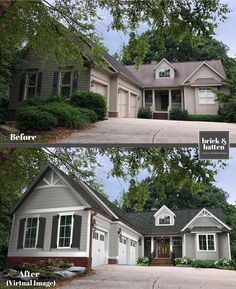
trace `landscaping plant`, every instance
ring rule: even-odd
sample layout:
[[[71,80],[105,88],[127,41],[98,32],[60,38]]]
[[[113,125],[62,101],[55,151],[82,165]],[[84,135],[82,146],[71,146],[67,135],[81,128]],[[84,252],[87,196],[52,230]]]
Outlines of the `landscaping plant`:
[[[140,108],[138,112],[138,118],[151,119],[152,119],[152,113],[151,109],[147,107],[146,108],[142,107],[144,108]]]

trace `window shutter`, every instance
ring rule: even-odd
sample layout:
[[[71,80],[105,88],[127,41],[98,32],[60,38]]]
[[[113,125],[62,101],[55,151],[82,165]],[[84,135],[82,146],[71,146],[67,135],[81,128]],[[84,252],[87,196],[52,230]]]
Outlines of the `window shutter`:
[[[76,92],[78,88],[78,77],[77,73],[72,74],[74,75],[73,80],[72,88],[72,92]]]
[[[45,229],[46,222],[46,218],[39,218],[39,223],[38,238],[37,248],[43,248],[44,243]]]
[[[57,248],[57,241],[58,225],[59,215],[55,215],[57,216],[53,216],[52,228],[51,239],[51,248]]]
[[[71,247],[74,248],[80,248],[81,231],[82,217],[78,215],[74,215],[74,221],[73,234],[72,243]]]
[[[41,71],[38,75],[37,88],[36,94],[37,96],[41,96],[41,92],[42,80],[42,73]]]
[[[25,87],[26,78],[26,74],[24,73],[21,78],[19,92],[19,101],[22,101],[24,99]]]
[[[25,224],[26,218],[22,218],[24,219],[20,219],[19,226],[18,241],[17,245],[17,249],[23,249],[24,235],[25,228]]]
[[[54,72],[53,83],[52,94],[55,95],[59,94],[58,93],[58,86],[59,76],[59,72],[57,71]]]

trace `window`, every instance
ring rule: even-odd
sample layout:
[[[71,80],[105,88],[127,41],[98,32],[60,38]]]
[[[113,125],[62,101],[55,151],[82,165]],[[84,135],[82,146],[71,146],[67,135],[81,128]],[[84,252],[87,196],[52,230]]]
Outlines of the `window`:
[[[173,246],[181,246],[181,240],[173,240]]]
[[[119,242],[124,244],[128,243],[127,242],[126,238],[125,238],[121,236],[119,239]]]
[[[136,246],[136,242],[132,241],[131,241],[130,245],[133,247],[135,247]]]
[[[24,248],[36,248],[36,243],[38,231],[38,217],[33,217],[35,218],[27,218],[26,223],[25,233]]]
[[[58,247],[66,248],[71,247],[72,231],[73,216],[71,215],[61,215],[60,218],[59,235],[59,243]]]
[[[215,104],[216,100],[216,96],[214,92],[208,88],[199,88],[198,91],[198,96],[199,104]]]
[[[98,233],[97,232],[93,232],[93,239],[99,240],[98,239]]]
[[[35,71],[34,73],[28,73],[26,76],[26,85],[25,98],[30,97],[32,97],[36,95],[37,81],[38,75]]]
[[[170,69],[166,68],[164,68],[159,71],[159,75],[160,79],[162,77],[170,77]]]
[[[72,72],[70,71],[64,71],[66,72],[61,72],[61,76],[60,89],[60,94],[65,97],[67,98],[70,97],[71,93],[72,83]]]
[[[162,215],[164,216],[160,216],[159,219],[159,225],[169,225],[170,223],[170,216],[168,215]]]
[[[215,251],[215,235],[213,234],[200,234],[202,235],[198,235],[198,240],[199,250],[202,251]]]
[[[100,234],[100,241],[104,241],[104,235]]]

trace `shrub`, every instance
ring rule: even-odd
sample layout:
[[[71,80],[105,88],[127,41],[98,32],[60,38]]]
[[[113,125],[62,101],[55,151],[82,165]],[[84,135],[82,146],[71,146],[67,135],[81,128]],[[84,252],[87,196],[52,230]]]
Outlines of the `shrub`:
[[[68,268],[72,266],[73,266],[75,265],[67,260],[59,259],[48,259],[47,261],[47,265],[54,267]]]
[[[236,260],[227,258],[224,258],[220,259],[216,261],[215,262],[216,267],[228,267],[235,268],[236,270]]]
[[[98,119],[103,119],[106,115],[107,110],[107,106],[106,102],[104,98],[101,94],[88,91],[78,91],[71,96],[70,103],[74,106],[90,109],[94,111],[97,115]]]
[[[203,121],[218,122],[222,122],[223,120],[223,116],[221,115],[188,115],[188,120],[191,121]]]
[[[24,99],[23,106],[29,107],[30,106],[38,106],[50,103],[65,103],[68,101],[64,98],[60,96],[52,96],[47,98],[36,96],[32,97],[30,97],[25,100]]]
[[[25,130],[29,130],[46,131],[51,129],[57,126],[58,121],[57,120],[51,113],[45,111],[41,111],[39,108],[35,107],[22,107],[18,109],[16,116],[16,124],[17,128]]]
[[[215,261],[213,260],[194,260],[193,262],[192,260],[191,266],[197,268],[216,268]]]
[[[236,96],[232,96],[224,105],[222,109],[222,112],[224,121],[229,122],[236,123]]]
[[[182,258],[176,258],[175,261],[176,266],[191,266],[191,265],[193,261],[193,259],[189,257],[184,257]]]
[[[170,119],[173,120],[187,120],[188,118],[188,112],[187,110],[183,110],[179,108],[174,108],[176,109],[171,109],[170,112]]]
[[[44,264],[34,263],[30,264],[32,263],[24,263],[21,269],[30,271],[31,272],[37,273],[41,274],[39,276],[40,279],[45,279],[43,278],[47,279],[53,276],[53,272],[48,271]]]
[[[148,266],[149,262],[149,259],[146,257],[139,257],[137,261],[137,265],[144,266]]]
[[[7,111],[9,100],[7,97],[0,97],[0,124],[1,124],[5,123],[7,114]]]
[[[138,112],[138,118],[151,119],[152,117],[152,113],[151,109],[146,107],[146,108],[144,107],[142,108],[140,108]]]

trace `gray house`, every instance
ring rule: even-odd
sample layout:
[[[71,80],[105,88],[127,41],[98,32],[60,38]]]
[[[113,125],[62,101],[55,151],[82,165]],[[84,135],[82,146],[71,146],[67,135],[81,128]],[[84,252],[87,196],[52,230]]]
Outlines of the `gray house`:
[[[230,238],[229,233],[231,229],[226,224],[222,210],[214,208],[208,209],[204,208],[200,209],[172,210],[164,206],[155,211],[134,213],[125,213],[82,181],[74,180],[55,167],[49,164],[40,173],[36,179],[23,195],[13,210],[13,220],[7,262],[7,266],[12,267],[19,265],[25,262],[34,262],[51,258],[64,258],[71,261],[75,264],[88,267],[95,267],[102,264],[136,264],[138,256],[153,256],[152,265],[172,265],[172,258],[187,256],[196,259],[217,259],[226,257],[230,258]]]
[[[174,108],[186,109],[191,114],[204,114],[217,115],[219,107],[214,90],[218,90],[228,92],[228,88],[225,84],[226,76],[222,64],[220,60],[175,63],[171,63],[164,59],[158,63],[154,62],[150,64],[141,65],[139,69],[133,66],[125,66],[116,61],[110,54],[104,54],[104,60],[107,64],[107,68],[98,68],[92,60],[86,62],[86,69],[79,73],[75,71],[73,65],[71,64],[63,68],[58,66],[55,62],[50,59],[43,64],[40,55],[36,56],[29,53],[23,53],[21,66],[24,73],[14,75],[10,93],[9,111],[8,116],[9,120],[14,120],[16,111],[25,99],[32,96],[39,96],[48,97],[52,95],[59,94],[68,97],[76,90],[82,90],[98,92],[103,95],[106,100],[109,117],[133,118],[137,117],[139,107],[150,107],[153,113],[153,118],[164,119],[168,119],[170,110]]]

